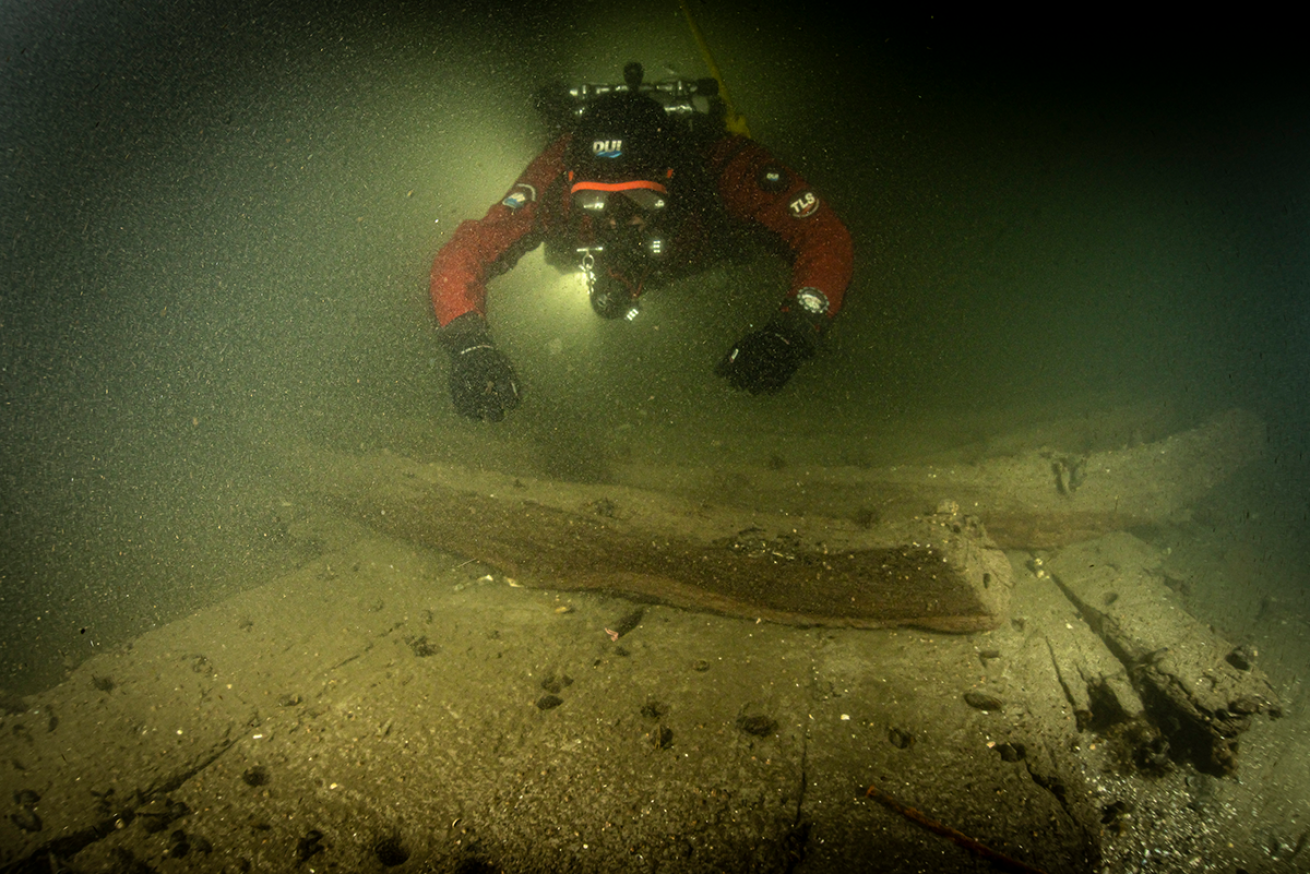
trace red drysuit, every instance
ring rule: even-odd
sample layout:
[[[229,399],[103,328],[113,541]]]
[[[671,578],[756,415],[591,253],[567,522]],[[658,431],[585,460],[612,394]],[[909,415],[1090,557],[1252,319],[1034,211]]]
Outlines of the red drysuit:
[[[762,229],[792,261],[792,277],[782,310],[802,288],[817,289],[827,301],[829,318],[837,312],[852,275],[853,250],[849,232],[830,207],[822,202],[801,176],[775,160],[764,147],[742,136],[723,136],[695,151],[701,178],[716,190],[718,210],[737,225]],[[482,219],[463,221],[435,258],[431,273],[431,295],[438,322],[442,326],[471,311],[486,315],[486,281],[513,266],[520,256],[549,238],[574,232],[565,157],[570,135],[563,136],[532,161],[502,201],[491,207]],[[684,210],[673,233],[671,250],[680,267],[693,269],[709,260],[716,224],[706,220],[706,210]]]

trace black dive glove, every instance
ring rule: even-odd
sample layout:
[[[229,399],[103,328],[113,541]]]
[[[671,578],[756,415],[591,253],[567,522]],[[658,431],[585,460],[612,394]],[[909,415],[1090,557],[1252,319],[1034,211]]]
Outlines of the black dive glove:
[[[520,404],[520,391],[516,375],[507,357],[496,348],[491,338],[485,321],[479,314],[471,312],[457,318],[441,329],[440,338],[451,354],[450,389],[454,408],[462,416],[476,420],[500,421],[506,412]]]
[[[802,362],[814,356],[820,336],[826,317],[800,312],[780,312],[763,328],[745,335],[716,366],[715,374],[726,379],[733,388],[756,394],[777,393],[787,383]]]

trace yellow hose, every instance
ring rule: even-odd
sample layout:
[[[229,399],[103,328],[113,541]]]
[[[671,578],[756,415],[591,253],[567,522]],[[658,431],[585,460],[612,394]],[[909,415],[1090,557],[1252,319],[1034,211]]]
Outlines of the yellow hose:
[[[749,137],[750,133],[745,117],[736,113],[725,82],[686,0],[679,0],[680,6],[699,49],[711,75],[718,83],[720,96],[724,102],[726,111],[725,120],[726,129],[731,133]]]

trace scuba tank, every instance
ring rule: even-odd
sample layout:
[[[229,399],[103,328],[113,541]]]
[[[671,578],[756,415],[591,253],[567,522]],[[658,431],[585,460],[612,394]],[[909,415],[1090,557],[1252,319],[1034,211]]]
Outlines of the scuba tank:
[[[650,83],[644,82],[644,67],[636,61],[625,64],[623,84],[582,84],[570,86],[558,83],[544,86],[534,94],[534,106],[556,135],[573,131],[589,106],[599,97],[619,93],[641,94],[658,102],[670,118],[676,120],[675,131],[691,140],[721,136],[725,129],[727,108],[720,95],[719,82],[713,78],[690,79],[674,78]]]

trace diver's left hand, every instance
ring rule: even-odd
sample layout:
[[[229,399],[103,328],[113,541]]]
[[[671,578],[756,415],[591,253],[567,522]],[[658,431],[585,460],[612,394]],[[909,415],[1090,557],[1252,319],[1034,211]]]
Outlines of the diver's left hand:
[[[719,363],[715,370],[716,375],[725,378],[733,388],[756,394],[771,394],[780,391],[793,375],[803,361],[814,356],[816,340],[781,319],[776,319],[764,328],[747,334],[735,345]]]

